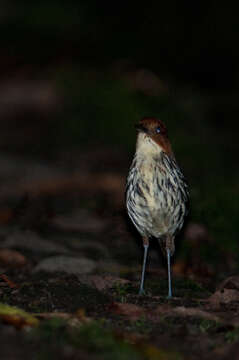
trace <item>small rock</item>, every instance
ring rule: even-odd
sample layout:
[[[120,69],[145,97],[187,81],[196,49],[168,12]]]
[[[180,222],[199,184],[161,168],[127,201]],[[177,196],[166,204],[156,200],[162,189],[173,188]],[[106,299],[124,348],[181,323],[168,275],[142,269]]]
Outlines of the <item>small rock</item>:
[[[63,253],[70,253],[70,251],[65,247],[61,245],[48,240],[42,238],[33,231],[16,231],[7,237],[6,240],[1,242],[0,248],[15,248],[20,249],[29,250],[33,252],[50,254]]]
[[[76,258],[64,256],[55,256],[43,260],[35,267],[33,271],[36,272],[42,271],[51,272],[63,272],[65,273],[79,275],[84,274],[88,274],[92,272],[96,269],[96,263],[93,261],[89,259],[85,258]]]
[[[25,257],[20,253],[17,251],[6,249],[1,249],[0,252],[0,263],[4,265],[9,266],[16,267],[25,265],[27,261]]]

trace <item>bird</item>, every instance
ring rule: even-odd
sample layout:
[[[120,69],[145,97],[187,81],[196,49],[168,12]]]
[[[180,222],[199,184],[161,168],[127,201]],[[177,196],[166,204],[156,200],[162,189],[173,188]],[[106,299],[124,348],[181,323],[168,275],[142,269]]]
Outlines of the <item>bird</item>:
[[[137,137],[135,154],[128,175],[126,185],[126,206],[129,217],[141,236],[143,241],[144,252],[139,294],[144,294],[144,282],[147,257],[150,239],[155,238],[158,240],[161,249],[167,260],[168,286],[168,298],[172,298],[171,267],[171,258],[175,251],[175,245],[174,240],[176,235],[182,227],[188,211],[189,192],[187,183],[183,174],[175,158],[169,138],[166,126],[160,119],[153,117],[143,117],[136,126],[138,133]]]

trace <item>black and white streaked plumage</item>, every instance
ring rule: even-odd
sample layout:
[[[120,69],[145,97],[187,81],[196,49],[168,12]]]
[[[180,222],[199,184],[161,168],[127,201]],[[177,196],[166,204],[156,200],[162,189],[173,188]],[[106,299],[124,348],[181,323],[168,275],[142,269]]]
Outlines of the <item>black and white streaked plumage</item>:
[[[139,131],[136,146],[136,152],[129,173],[127,180],[126,199],[127,210],[130,218],[141,235],[143,239],[144,249],[144,257],[140,289],[140,294],[143,293],[144,278],[148,247],[150,238],[153,237],[157,238],[164,253],[167,257],[168,265],[168,274],[169,290],[168,297],[172,296],[171,286],[170,257],[174,252],[174,238],[177,232],[182,228],[185,216],[187,212],[188,194],[188,189],[183,175],[176,161],[169,142],[165,125],[160,120],[153,118],[143,118],[137,127]]]

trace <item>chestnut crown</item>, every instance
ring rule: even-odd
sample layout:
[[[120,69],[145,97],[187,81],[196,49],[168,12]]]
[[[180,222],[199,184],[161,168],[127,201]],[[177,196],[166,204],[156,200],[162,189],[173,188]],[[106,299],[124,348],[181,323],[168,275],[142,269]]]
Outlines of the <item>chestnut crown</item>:
[[[159,135],[168,137],[167,136],[167,131],[166,127],[162,121],[158,119],[151,117],[150,118],[146,117],[142,119],[141,119],[139,123],[140,124],[135,125],[137,130],[145,133],[152,137]]]
[[[142,119],[141,119],[139,123],[136,125],[136,129],[141,133],[143,133],[150,137],[150,138],[162,148],[162,150],[172,156],[173,156],[173,151],[172,153],[171,145],[168,138],[167,128],[166,127],[162,121],[156,118],[152,117],[146,117]]]

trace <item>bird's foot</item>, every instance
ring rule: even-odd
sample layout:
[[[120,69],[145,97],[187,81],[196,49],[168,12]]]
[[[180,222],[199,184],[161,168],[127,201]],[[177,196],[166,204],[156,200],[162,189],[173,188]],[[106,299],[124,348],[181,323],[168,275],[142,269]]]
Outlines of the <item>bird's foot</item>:
[[[142,296],[146,295],[146,294],[144,289],[140,289],[138,293],[139,296]]]

